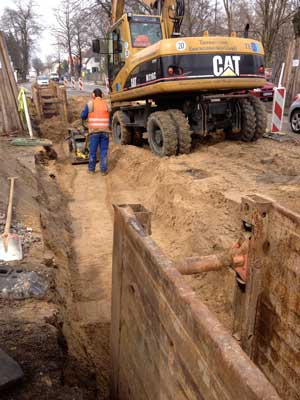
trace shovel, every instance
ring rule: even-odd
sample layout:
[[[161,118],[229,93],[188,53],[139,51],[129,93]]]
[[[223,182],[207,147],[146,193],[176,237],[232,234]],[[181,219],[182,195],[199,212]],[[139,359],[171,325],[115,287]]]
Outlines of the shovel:
[[[14,182],[16,178],[12,177],[7,179],[11,180],[10,181],[10,190],[9,199],[6,218],[6,222],[4,232],[0,237],[0,260],[5,261],[22,260],[22,248],[21,241],[20,237],[16,234],[10,234],[10,228],[12,216],[12,209],[14,186]]]

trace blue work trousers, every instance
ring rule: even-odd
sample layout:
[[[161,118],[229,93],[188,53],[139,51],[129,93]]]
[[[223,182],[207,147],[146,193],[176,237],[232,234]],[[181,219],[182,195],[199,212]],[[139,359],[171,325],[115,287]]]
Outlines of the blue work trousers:
[[[101,172],[106,172],[107,170],[107,156],[109,144],[109,136],[108,134],[103,132],[98,132],[100,133],[94,133],[90,135],[89,140],[89,162],[88,169],[91,171],[95,171],[97,158],[97,153],[98,145],[100,148],[100,168]]]

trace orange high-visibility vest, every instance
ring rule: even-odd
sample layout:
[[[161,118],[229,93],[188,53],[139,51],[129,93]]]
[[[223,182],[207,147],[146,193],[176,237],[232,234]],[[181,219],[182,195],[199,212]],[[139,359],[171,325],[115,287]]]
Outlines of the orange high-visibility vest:
[[[89,110],[90,111],[88,115],[88,128],[90,133],[92,132],[109,131],[110,127],[109,113],[106,101],[99,97],[96,97],[92,102],[88,104]]]

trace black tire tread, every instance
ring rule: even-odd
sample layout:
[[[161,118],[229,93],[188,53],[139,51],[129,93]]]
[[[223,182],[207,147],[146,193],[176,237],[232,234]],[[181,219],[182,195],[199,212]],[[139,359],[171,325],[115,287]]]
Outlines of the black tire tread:
[[[266,132],[267,126],[267,115],[265,106],[262,102],[261,100],[256,97],[253,96],[249,98],[249,99],[254,109],[256,118],[256,127],[254,140],[256,140],[261,137],[262,137],[265,132]]]
[[[256,129],[256,120],[254,108],[251,104],[249,100],[245,99],[244,99],[240,101],[242,113],[242,130],[240,138],[244,141],[247,142],[253,141],[255,137]]]
[[[300,132],[300,130],[297,130],[292,127],[292,119],[294,115],[295,114],[300,112],[300,109],[299,108],[295,108],[292,112],[290,119],[290,127],[293,132],[299,134]]]
[[[126,126],[126,117],[123,112],[119,110],[120,111],[116,111],[113,115],[112,124],[113,127],[116,119],[119,123],[121,128],[121,142],[120,144],[124,145],[128,145],[132,143],[132,134],[130,130]]]
[[[191,150],[191,146],[192,142],[190,126],[188,121],[184,114],[181,110],[177,109],[171,109],[167,111],[173,120],[176,127],[178,139],[178,153],[181,154],[189,154]]]
[[[176,133],[176,128],[174,123],[171,117],[168,112],[162,111],[158,111],[151,114],[148,119],[147,124],[148,139],[151,150],[156,154],[160,156],[169,156],[176,155],[177,151],[177,147],[178,141]],[[158,153],[153,145],[151,140],[149,140],[150,136],[149,132],[150,132],[152,121],[154,121],[161,129],[163,136],[163,149],[162,153]]]

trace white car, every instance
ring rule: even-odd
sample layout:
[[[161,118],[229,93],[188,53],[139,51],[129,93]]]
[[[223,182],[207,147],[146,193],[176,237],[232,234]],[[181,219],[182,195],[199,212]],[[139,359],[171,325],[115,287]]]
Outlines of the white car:
[[[51,73],[50,76],[50,80],[55,82],[59,82],[59,75],[55,73]]]
[[[41,76],[37,77],[37,84],[40,86],[48,86],[49,84],[49,78],[46,76]]]

